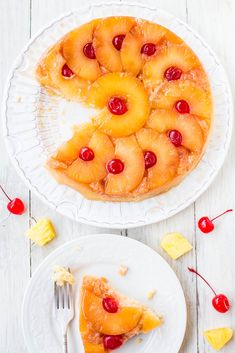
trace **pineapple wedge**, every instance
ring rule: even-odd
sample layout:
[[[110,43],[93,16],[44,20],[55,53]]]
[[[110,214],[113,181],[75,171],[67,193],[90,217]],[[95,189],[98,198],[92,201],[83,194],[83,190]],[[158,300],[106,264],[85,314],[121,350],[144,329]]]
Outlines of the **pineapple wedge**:
[[[26,234],[33,242],[40,246],[42,246],[46,244],[55,238],[55,231],[53,226],[50,220],[45,218],[40,220],[27,231]]]
[[[192,250],[192,246],[184,236],[179,233],[175,232],[174,233],[170,233],[165,235],[162,240],[160,245],[165,252],[173,259],[175,260],[177,259],[186,253]]]
[[[211,346],[213,348],[218,351],[219,350],[228,342],[230,341],[233,335],[233,331],[232,329],[228,327],[223,327],[225,328],[218,328],[210,330],[204,331],[204,337],[208,342]]]

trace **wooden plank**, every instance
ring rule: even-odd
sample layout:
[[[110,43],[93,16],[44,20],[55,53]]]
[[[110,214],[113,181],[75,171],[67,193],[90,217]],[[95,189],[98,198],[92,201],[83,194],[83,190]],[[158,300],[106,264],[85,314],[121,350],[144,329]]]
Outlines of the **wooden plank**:
[[[22,216],[16,216],[12,215],[4,220],[4,217],[7,201],[2,192],[0,192],[0,279],[1,286],[0,295],[0,352],[19,352],[24,353],[26,350],[22,335],[20,318],[22,302],[25,288],[29,278],[29,242],[24,236],[25,231],[28,227],[28,211]],[[2,96],[7,74],[11,66],[22,47],[28,41],[30,25],[29,18],[29,0],[15,1],[0,1],[0,40],[1,44],[0,77],[0,100],[2,103]],[[20,197],[27,205],[28,201],[28,191],[19,178],[11,164],[2,138],[0,138],[0,159],[1,163],[0,172],[0,183],[9,193],[11,197]]]
[[[235,52],[235,47],[230,43],[235,34],[234,20],[235,14],[235,4],[233,0],[226,1],[212,0],[198,0],[196,1],[188,1],[188,14],[189,24],[193,26],[205,39],[217,54],[224,65],[229,77],[232,88],[233,96],[235,89],[235,74],[234,70]],[[199,271],[208,279],[218,292],[226,293],[232,299],[235,291],[234,274],[234,235],[235,231],[234,214],[229,214],[224,219],[218,220],[216,230],[210,235],[204,235],[199,231],[197,231],[197,266]],[[208,190],[196,203],[196,218],[199,219],[203,215],[213,216],[228,208],[232,208],[234,204],[235,185],[234,182],[235,176],[234,161],[235,145],[233,142],[225,163],[221,171],[213,184]],[[202,333],[206,329],[228,325],[235,328],[235,318],[231,309],[227,314],[219,314],[213,309],[211,304],[212,294],[202,281],[198,280],[198,315],[199,351],[207,353],[214,351],[203,339]],[[229,353],[235,351],[235,341],[233,341],[223,349],[223,352]],[[196,16],[195,13],[200,13],[200,16]]]

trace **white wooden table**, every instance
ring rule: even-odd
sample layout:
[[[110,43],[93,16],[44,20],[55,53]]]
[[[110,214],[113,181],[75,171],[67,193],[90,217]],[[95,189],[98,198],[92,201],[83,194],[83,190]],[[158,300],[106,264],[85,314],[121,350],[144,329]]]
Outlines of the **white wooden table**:
[[[219,314],[213,309],[210,302],[212,297],[210,290],[187,271],[187,266],[194,266],[208,278],[217,290],[228,294],[231,299],[235,298],[235,228],[234,215],[230,214],[219,221],[215,232],[211,235],[204,236],[196,229],[196,220],[203,215],[215,215],[221,211],[235,206],[235,142],[232,143],[228,156],[222,169],[210,188],[200,199],[184,211],[168,220],[157,224],[136,229],[119,231],[107,230],[109,232],[138,239],[155,249],[164,256],[176,272],[180,279],[184,289],[188,306],[188,325],[185,340],[180,353],[206,353],[214,351],[203,341],[202,331],[205,329],[227,325],[235,328],[235,307],[226,314]],[[4,221],[0,223],[0,353],[26,353],[26,348],[22,337],[21,324],[21,308],[24,291],[31,275],[43,259],[53,250],[64,242],[86,234],[108,232],[106,230],[76,223],[60,215],[49,209],[27,189],[19,178],[9,161],[1,136],[0,139],[0,182],[13,197],[17,196],[23,199],[27,206],[27,212],[22,216],[10,216]],[[0,96],[1,96],[8,71],[21,49],[36,32],[55,18],[75,8],[81,0],[0,0]],[[185,21],[201,34],[218,55],[228,74],[234,93],[235,89],[235,24],[235,0],[154,0],[155,5],[170,12]],[[58,237],[48,246],[40,248],[31,244],[24,235],[29,226],[31,216],[38,218],[46,216],[51,218],[57,229]],[[180,231],[193,243],[193,251],[189,254],[174,262],[164,255],[159,246],[159,241],[163,234],[170,231]],[[235,340],[222,351],[229,353],[235,352]],[[1,193],[0,200],[5,200]]]

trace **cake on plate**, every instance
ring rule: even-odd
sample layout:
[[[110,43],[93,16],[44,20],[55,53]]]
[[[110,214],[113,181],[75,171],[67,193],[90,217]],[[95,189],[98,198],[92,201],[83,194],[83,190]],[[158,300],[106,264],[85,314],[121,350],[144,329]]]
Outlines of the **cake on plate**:
[[[112,350],[120,347],[133,337],[143,333],[147,333],[161,325],[164,320],[153,312],[138,302],[127,297],[115,291],[110,285],[105,278],[99,278],[91,276],[84,276],[81,288],[80,309],[80,315],[79,324],[81,336],[83,342],[85,353],[107,353]]]
[[[58,148],[47,162],[47,168],[58,182],[72,187],[89,199],[113,201],[138,201],[165,192],[179,183],[200,161],[206,146],[212,122],[213,110],[212,97],[208,77],[198,57],[181,38],[161,25],[141,19],[121,16],[96,19],[84,24],[68,33],[50,48],[41,58],[36,70],[36,78],[49,94],[58,95],[69,101],[76,101],[85,106],[93,108],[96,112],[87,123],[74,126],[72,137]]]

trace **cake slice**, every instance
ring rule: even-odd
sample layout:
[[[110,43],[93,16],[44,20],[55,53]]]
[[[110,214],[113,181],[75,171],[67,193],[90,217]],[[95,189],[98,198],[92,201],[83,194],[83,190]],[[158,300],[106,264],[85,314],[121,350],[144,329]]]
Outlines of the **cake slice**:
[[[162,319],[152,311],[136,301],[129,298],[115,291],[110,285],[105,278],[98,278],[90,276],[84,276],[81,289],[80,314],[80,330],[85,352],[86,353],[107,353],[112,350],[118,348],[131,338],[141,333],[146,333],[154,329],[162,324]]]

